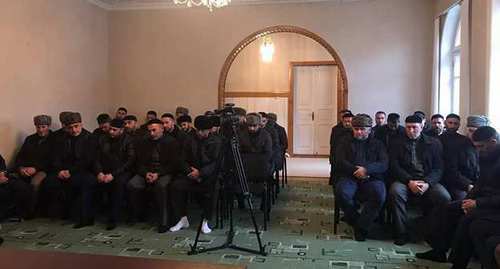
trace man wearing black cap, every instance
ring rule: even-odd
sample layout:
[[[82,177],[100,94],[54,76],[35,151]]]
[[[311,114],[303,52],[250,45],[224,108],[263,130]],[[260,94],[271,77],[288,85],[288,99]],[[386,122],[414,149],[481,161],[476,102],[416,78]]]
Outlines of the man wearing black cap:
[[[340,203],[342,209],[346,220],[354,229],[355,240],[360,241],[365,241],[367,233],[383,207],[386,195],[386,189],[384,181],[384,175],[388,168],[389,160],[385,149],[382,142],[370,136],[373,122],[369,115],[363,114],[358,114],[352,119],[353,138],[346,138],[346,142],[339,146],[339,153],[336,159],[336,173],[337,179],[335,183],[335,195]],[[364,204],[361,213],[357,212],[356,200],[360,201]]]
[[[182,150],[182,148],[188,136],[184,131],[179,128],[176,124],[174,116],[170,113],[164,113],[161,118],[161,122],[163,123],[165,134],[177,140],[178,143]]]
[[[273,154],[271,134],[261,128],[261,116],[257,113],[249,113],[246,117],[246,129],[240,129],[239,134],[241,154],[244,161],[250,164],[260,163],[261,167],[245,167],[247,171],[253,172],[258,170],[262,175],[271,176],[272,160]],[[249,180],[253,180],[255,178],[249,178]]]
[[[90,132],[83,128],[82,121],[80,113],[72,113],[66,119],[65,125],[68,132],[55,144],[54,152],[53,171],[46,179],[46,187],[53,204],[64,209],[64,217],[69,217],[73,202],[77,202],[78,207],[77,222],[73,228],[79,228],[93,224],[92,207],[92,194],[96,183],[95,177],[92,173],[93,169],[93,162],[95,155],[95,142]]]
[[[473,143],[479,152],[480,177],[472,189],[463,200],[452,202],[434,214],[434,220],[429,228],[432,232],[428,241],[433,249],[423,253],[417,253],[415,257],[440,262],[450,261],[455,269],[461,268],[465,269],[475,249],[482,250],[488,236],[499,232],[500,214],[500,173],[500,154],[499,135],[493,127],[484,126],[477,129],[472,136]],[[491,265],[487,260],[493,259],[493,247],[488,251],[475,251],[479,255],[484,266]],[[446,255],[451,244],[452,250],[447,260]]]
[[[116,112],[115,114],[115,118],[120,119],[122,119],[123,121],[124,118],[128,113],[127,109],[124,107],[119,107]]]
[[[124,193],[125,185],[132,176],[132,171],[135,160],[134,139],[124,132],[124,121],[120,119],[113,119],[110,123],[110,129],[107,135],[101,136],[98,142],[97,153],[95,161],[94,171],[97,176],[98,187],[109,196],[109,209],[107,230],[111,230],[115,228],[118,220]]]
[[[221,160],[222,142],[219,137],[211,134],[211,123],[209,117],[205,116],[197,116],[195,120],[196,136],[189,137],[184,147],[184,155],[185,159],[183,163],[181,175],[172,184],[171,188],[172,202],[174,213],[174,218],[179,220],[177,224],[169,229],[170,231],[175,232],[181,229],[189,227],[189,222],[187,218],[187,193],[191,192],[198,194],[203,210],[203,215],[202,232],[206,234],[211,232],[208,222],[211,218],[214,203],[213,199]]]
[[[130,198],[133,215],[135,217],[139,216],[139,212],[144,211],[144,203],[140,200],[145,190],[149,190],[153,191],[156,204],[159,211],[158,218],[158,232],[163,233],[167,231],[169,223],[173,220],[168,216],[169,203],[168,190],[168,186],[172,178],[177,172],[180,165],[181,152],[177,141],[173,138],[164,134],[164,130],[163,123],[158,119],[153,119],[148,122],[149,137],[139,142],[136,148],[136,175],[128,182],[127,187],[130,192]]]
[[[415,111],[413,115],[420,117],[422,120],[423,131],[424,133],[428,131],[431,128],[426,118],[426,114],[422,111]]]
[[[111,117],[107,114],[105,113],[101,113],[103,114],[99,114],[97,118],[98,128],[95,129],[92,133],[96,139],[99,139],[99,136],[106,135],[108,132],[110,128]]]
[[[384,145],[387,150],[390,151],[392,146],[392,142],[397,140],[405,136],[405,128],[400,125],[400,115],[396,113],[389,113],[387,119],[387,124],[377,129],[374,134],[375,138],[379,139]]]
[[[335,160],[337,153],[337,148],[342,144],[344,140],[348,139],[352,134],[351,123],[354,116],[350,110],[342,110],[340,113],[341,117],[341,121],[337,125],[333,127],[331,131],[330,142],[330,150],[329,161],[331,166],[329,184],[333,185],[336,178],[335,173]]]
[[[192,119],[191,116],[187,115],[182,115],[177,118],[177,125],[189,136],[196,136],[196,131],[193,127],[192,123]]]
[[[451,198],[445,188],[439,183],[441,179],[443,170],[442,157],[442,146],[439,140],[422,134],[422,118],[415,115],[406,117],[405,137],[394,142],[393,148],[390,152],[391,166],[391,172],[395,181],[391,186],[389,192],[389,202],[391,207],[393,219],[393,223],[396,235],[395,245],[405,245],[408,241],[407,222],[408,217],[406,207],[408,200],[411,198],[417,199],[424,211],[424,215],[427,215],[433,207],[439,206],[448,203]]]
[[[443,184],[450,194],[453,200],[463,200],[468,192],[472,189],[475,182],[479,176],[479,162],[477,152],[471,140],[467,137],[458,133],[458,129],[460,128],[460,117],[455,114],[448,114],[445,122],[446,130],[439,138],[443,146],[443,159],[444,165]]]
[[[50,167],[51,140],[52,132],[50,129],[51,123],[51,117],[47,115],[39,115],[34,117],[34,123],[36,130],[36,132],[26,138],[16,158],[15,165],[15,169],[21,179],[30,183],[33,189],[33,195],[29,212],[30,215],[34,213],[38,198],[39,188],[46,177]]]
[[[272,166],[271,168],[273,172],[277,169],[279,162],[281,162],[282,157],[281,152],[282,154],[281,144],[279,140],[279,136],[278,131],[275,126],[275,122],[273,121],[269,121],[268,116],[268,114],[264,112],[258,112],[261,116],[261,129],[265,130],[266,131],[271,135],[272,143],[272,152],[273,150],[272,159]],[[275,184],[275,188],[276,186],[279,193],[279,184]]]
[[[134,115],[128,115],[123,118],[124,124],[124,131],[130,136],[134,138],[134,140],[143,139],[147,134],[147,132],[139,127],[137,123],[137,117]]]
[[[268,116],[268,120],[271,124],[276,129],[278,133],[279,142],[280,146],[280,151],[278,157],[276,161],[276,170],[278,171],[283,169],[284,163],[284,157],[286,152],[288,148],[288,140],[285,128],[281,126],[277,123],[277,115],[274,113],[268,113],[267,116]],[[279,175],[277,174],[276,178],[279,178]],[[276,185],[279,186],[279,184]]]

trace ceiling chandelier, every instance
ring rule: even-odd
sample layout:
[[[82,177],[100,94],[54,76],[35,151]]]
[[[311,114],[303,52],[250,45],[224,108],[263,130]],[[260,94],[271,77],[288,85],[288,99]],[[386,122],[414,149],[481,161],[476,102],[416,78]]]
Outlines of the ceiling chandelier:
[[[226,6],[232,1],[230,0],[173,0],[175,4],[182,5],[186,5],[187,7],[198,6],[205,6],[209,8],[210,12],[212,12],[214,7],[215,8],[221,8]]]
[[[271,38],[272,37],[267,36],[265,37],[263,37],[263,41],[260,48],[260,51],[262,59],[263,62],[268,63],[272,62],[273,57],[275,50],[274,44]]]

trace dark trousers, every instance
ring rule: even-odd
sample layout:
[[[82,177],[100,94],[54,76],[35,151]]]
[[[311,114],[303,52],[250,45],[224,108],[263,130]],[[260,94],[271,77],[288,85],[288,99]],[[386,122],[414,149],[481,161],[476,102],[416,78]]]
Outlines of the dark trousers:
[[[459,201],[464,200],[467,194],[467,192],[456,188],[449,187],[445,188],[447,189],[451,197],[451,200],[454,201]]]
[[[483,268],[490,269],[496,269],[497,267],[495,257],[495,250],[498,244],[500,244],[500,219],[495,221],[485,218],[486,219],[478,218],[470,223],[469,231],[469,235],[472,239],[473,244],[475,251],[478,255]]]
[[[129,173],[125,173],[115,177],[111,182],[107,183],[98,183],[98,191],[102,194],[106,194],[108,198],[108,222],[115,222],[119,221],[120,217],[119,218],[122,204],[124,200],[125,186],[129,179],[133,176]]]
[[[211,219],[214,206],[214,202],[216,185],[216,181],[207,179],[199,183],[191,178],[184,176],[182,176],[171,183],[171,199],[174,219],[177,221],[182,217],[187,215],[187,197],[188,193],[195,194],[195,198],[199,201],[203,211],[203,218],[209,220]]]
[[[396,180],[391,186],[389,192],[389,202],[391,209],[394,228],[396,234],[398,235],[407,234],[408,217],[406,208],[409,198],[416,199],[420,206],[424,212],[424,215],[429,215],[432,209],[438,206],[447,204],[452,199],[447,191],[441,184],[437,183],[429,187],[429,189],[422,195],[413,194],[406,184],[404,184]]]
[[[171,175],[165,175],[158,178],[155,182],[151,183],[146,182],[145,178],[140,175],[135,175],[126,185],[130,195],[130,206],[132,211],[132,215],[135,217],[139,216],[141,211],[142,213],[145,208],[145,203],[144,198],[145,192],[150,191],[154,192],[154,198],[158,213],[158,222],[160,226],[168,226],[172,221],[168,214],[169,214],[171,205],[168,194],[168,186],[171,180]]]
[[[474,246],[472,238],[470,235],[471,224],[478,219],[474,211],[463,216],[457,224],[452,243],[451,251],[448,260],[453,264],[454,268],[459,269],[459,268],[466,269],[470,259],[474,254]]]
[[[15,206],[17,215],[22,218],[29,217],[31,213],[32,195],[32,189],[29,184],[24,181],[20,179],[14,178],[10,178],[6,183],[0,184],[0,218],[4,218],[10,206]]]
[[[47,193],[50,200],[49,203],[52,209],[51,215],[54,216],[54,210],[63,210],[63,218],[67,218],[71,216],[71,210],[74,205],[78,208],[77,215],[77,222],[85,222],[93,220],[92,198],[97,182],[95,175],[89,172],[76,172],[78,173],[73,173],[69,179],[59,179],[56,173],[50,174],[49,175],[44,182]]]
[[[34,215],[38,204],[38,200],[40,192],[41,186],[43,182],[47,176],[47,173],[43,171],[39,171],[36,173],[31,177],[25,177],[19,176],[19,178],[31,186],[32,190],[32,196],[30,200],[31,202],[29,210],[30,210],[30,215]]]
[[[386,188],[384,182],[377,180],[359,180],[354,178],[340,177],[335,184],[335,194],[344,213],[346,219],[349,224],[365,231],[369,230],[374,221],[379,215],[380,210],[382,209],[386,198]],[[363,203],[362,209],[359,214],[356,205],[356,200],[357,200]]]

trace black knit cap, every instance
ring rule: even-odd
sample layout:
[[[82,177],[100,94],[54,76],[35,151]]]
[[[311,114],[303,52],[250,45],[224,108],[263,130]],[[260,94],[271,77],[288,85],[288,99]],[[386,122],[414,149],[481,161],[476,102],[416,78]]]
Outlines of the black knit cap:
[[[102,124],[106,123],[111,122],[112,119],[111,118],[109,114],[103,113],[98,115],[97,120],[98,124]]]
[[[489,140],[495,138],[493,139],[498,139],[498,135],[497,130],[490,126],[483,126],[481,127],[480,127],[474,132],[472,136],[472,140],[476,142],[481,142]]]
[[[354,116],[351,111],[349,111],[345,112],[342,116],[342,118],[349,118],[350,116],[350,118],[354,117]]]
[[[112,126],[110,127],[119,128],[123,128],[125,124],[124,120],[115,118],[116,119],[111,120],[110,125]]]
[[[136,121],[138,120],[136,116],[134,115],[128,115],[123,118],[124,121],[131,120]]]
[[[419,123],[421,124],[423,120],[420,116],[413,114],[415,115],[411,115],[407,117],[406,116],[405,122],[408,123]]]
[[[212,123],[209,117],[208,116],[200,115],[195,118],[194,124],[196,129],[199,130],[204,130],[211,129],[212,127]]]
[[[177,118],[177,124],[179,125],[185,122],[192,123],[192,119],[191,116],[187,115],[182,115]]]

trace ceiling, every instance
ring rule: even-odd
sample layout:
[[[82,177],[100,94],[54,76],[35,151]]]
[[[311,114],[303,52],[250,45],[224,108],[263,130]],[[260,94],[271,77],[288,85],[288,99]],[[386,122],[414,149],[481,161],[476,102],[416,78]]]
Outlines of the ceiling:
[[[113,10],[130,9],[149,9],[172,8],[181,8],[185,6],[174,5],[173,0],[88,0],[88,1],[101,7],[105,9]],[[373,0],[232,0],[230,5],[257,5],[272,4],[295,3],[303,3],[326,2],[336,3],[338,4],[362,1],[375,1]]]

